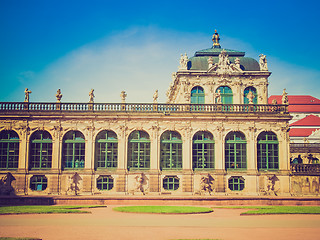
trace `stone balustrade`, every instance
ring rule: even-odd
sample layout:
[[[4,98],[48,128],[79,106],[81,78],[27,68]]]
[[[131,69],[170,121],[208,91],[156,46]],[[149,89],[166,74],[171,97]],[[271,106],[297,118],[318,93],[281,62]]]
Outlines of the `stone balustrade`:
[[[250,104],[170,104],[138,103],[47,103],[25,102],[0,102],[0,112],[27,111],[55,111],[78,112],[94,111],[95,112],[156,112],[168,114],[175,112],[181,112],[226,113],[253,113],[276,114],[288,114],[288,105],[264,105],[260,104],[256,105]]]
[[[320,176],[320,164],[291,164],[291,171],[293,175],[299,175],[316,176]]]

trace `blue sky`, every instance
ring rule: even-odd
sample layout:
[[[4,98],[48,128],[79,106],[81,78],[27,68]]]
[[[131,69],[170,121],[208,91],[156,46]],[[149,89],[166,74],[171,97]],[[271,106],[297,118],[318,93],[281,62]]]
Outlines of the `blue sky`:
[[[62,102],[87,102],[89,98],[88,94],[91,88],[95,88],[96,102],[120,102],[120,93],[123,89],[128,93],[127,102],[151,102],[154,91],[159,88],[159,101],[166,102],[165,93],[171,81],[171,73],[177,70],[180,54],[186,52],[190,58],[195,51],[211,47],[211,38],[215,28],[220,33],[222,48],[245,51],[247,56],[257,59],[260,53],[267,55],[269,69],[272,73],[270,78],[269,95],[282,93],[283,88],[287,88],[288,94],[311,95],[320,99],[319,83],[320,79],[320,51],[319,2],[307,0],[303,1],[226,1],[151,1],[104,1],[92,0],[88,1],[58,0],[0,0],[0,79],[2,88],[0,101],[23,101],[25,87],[32,91],[29,101],[56,102],[55,93],[60,87],[63,95]]]

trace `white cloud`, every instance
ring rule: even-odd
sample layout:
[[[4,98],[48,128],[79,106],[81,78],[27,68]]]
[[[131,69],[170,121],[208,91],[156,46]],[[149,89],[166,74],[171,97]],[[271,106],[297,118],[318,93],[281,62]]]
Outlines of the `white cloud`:
[[[120,92],[124,89],[127,93],[127,102],[152,102],[152,97],[155,90],[159,89],[159,102],[166,102],[165,93],[171,81],[171,75],[178,67],[180,54],[186,52],[190,58],[195,51],[211,47],[211,37],[200,34],[181,33],[158,29],[153,27],[136,27],[113,35],[81,47],[54,62],[43,71],[32,77],[36,79],[32,84],[28,81],[28,88],[32,90],[31,101],[55,101],[55,95],[58,88],[63,92],[62,102],[87,102],[89,98],[88,94],[91,88],[95,88],[95,102],[120,102]],[[270,81],[269,94],[281,94],[284,87],[290,94],[309,94],[319,97],[318,88],[313,80],[319,79],[319,72],[299,68],[283,62],[271,56],[268,60],[269,69],[273,72]],[[223,47],[233,49],[245,51],[251,57],[258,59],[259,52],[252,48],[251,45],[226,36],[222,41]]]

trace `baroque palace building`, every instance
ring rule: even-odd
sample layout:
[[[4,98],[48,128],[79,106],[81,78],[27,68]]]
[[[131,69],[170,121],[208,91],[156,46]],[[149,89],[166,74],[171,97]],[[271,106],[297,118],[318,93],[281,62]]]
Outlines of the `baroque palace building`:
[[[246,57],[244,52],[224,49],[219,44],[219,34],[215,31],[212,47],[195,53],[190,59],[185,55],[181,55],[179,70],[172,75],[173,80],[167,92],[167,103],[158,103],[158,91],[154,95],[153,103],[134,104],[126,103],[126,92],[121,93],[122,103],[94,103],[93,89],[89,94],[90,98],[89,103],[62,103],[60,89],[57,93],[57,102],[49,103],[37,103],[29,101],[30,90],[25,91],[25,102],[0,102],[0,176],[4,185],[6,177],[11,176],[13,189],[17,195],[61,194],[102,195],[140,194],[157,195],[161,194],[184,195],[269,195],[291,195],[288,124],[291,117],[288,112],[287,98],[285,90],[281,102],[268,104],[268,78],[271,74],[268,69],[265,55],[260,55],[259,62],[252,58]]]

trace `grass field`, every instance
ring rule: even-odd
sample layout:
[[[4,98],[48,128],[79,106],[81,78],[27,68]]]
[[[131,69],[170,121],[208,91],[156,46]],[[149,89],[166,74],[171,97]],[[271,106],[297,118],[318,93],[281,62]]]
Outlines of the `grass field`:
[[[96,205],[92,206],[92,205],[88,206],[84,205],[82,206],[4,206],[0,207],[0,214],[41,214],[62,213],[90,213],[90,211],[82,210],[79,209],[86,208],[91,208],[104,207],[106,206]]]
[[[126,206],[124,207],[117,207],[113,208],[113,210],[121,212],[143,213],[152,213],[171,214],[186,214],[205,213],[209,213],[214,211],[210,208],[202,207],[182,206]]]
[[[251,209],[243,213],[240,214],[243,215],[249,215],[270,214],[320,214],[320,206],[230,206],[226,207],[222,207],[220,208],[225,208],[246,209]]]

